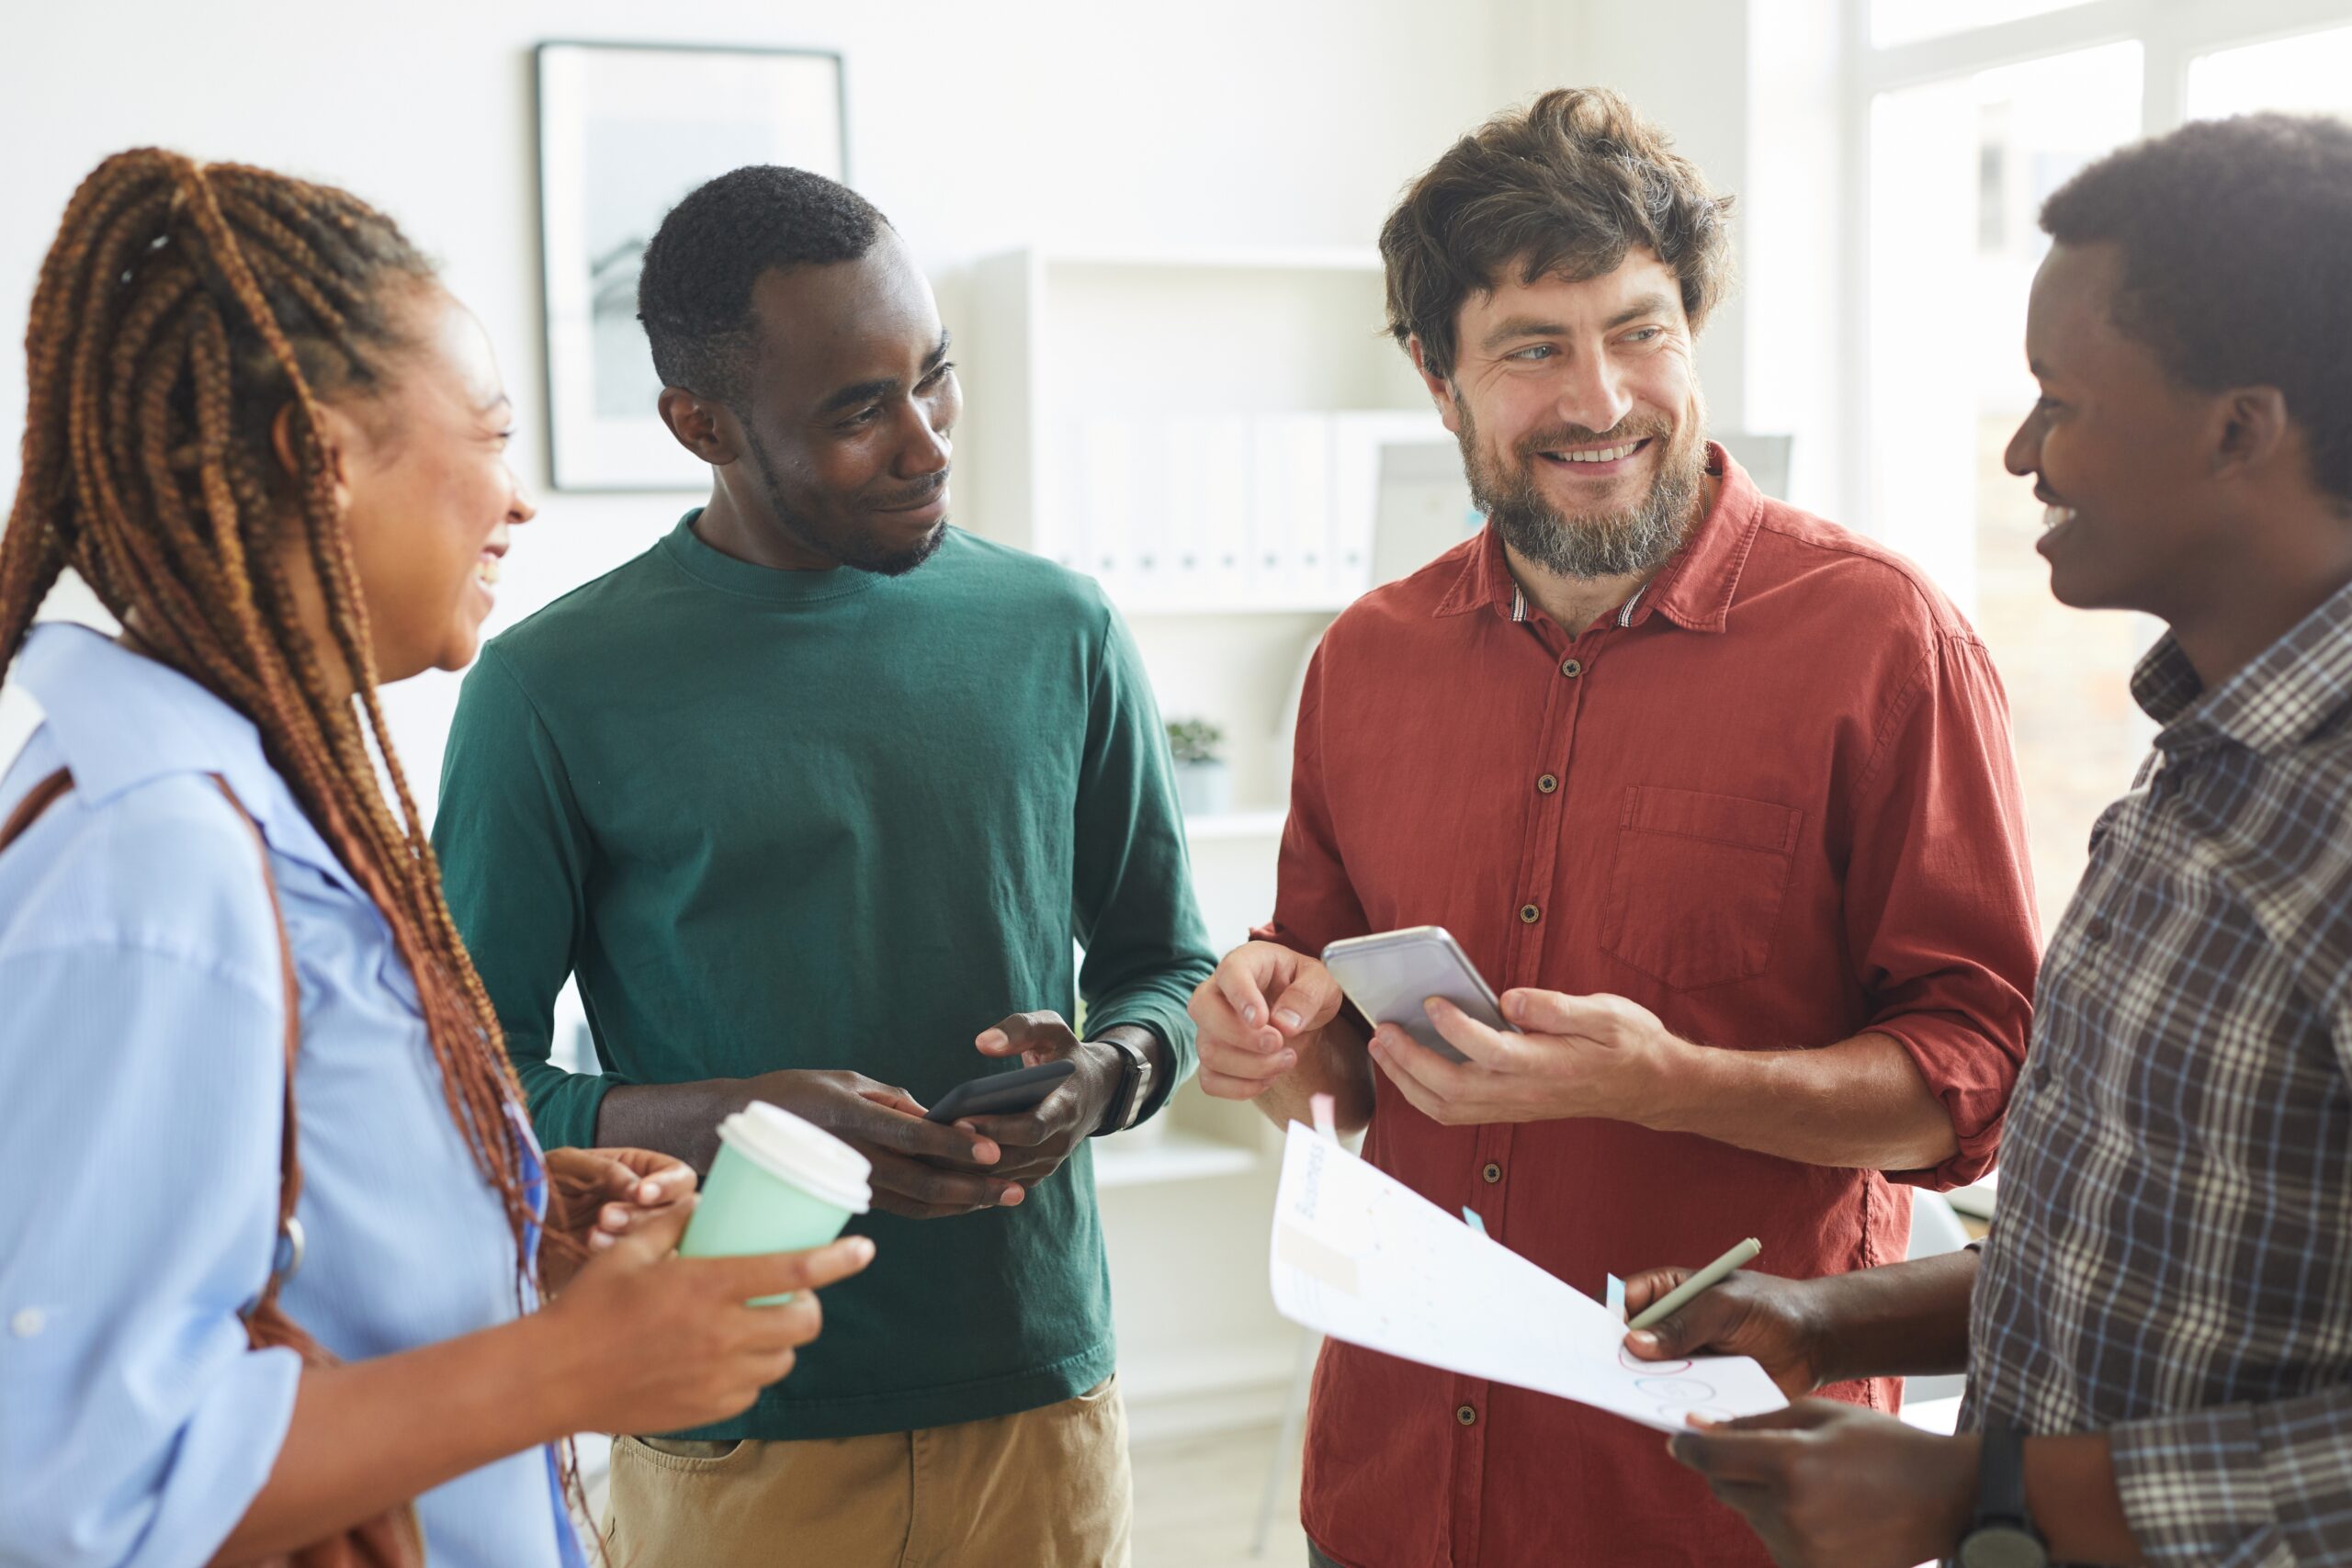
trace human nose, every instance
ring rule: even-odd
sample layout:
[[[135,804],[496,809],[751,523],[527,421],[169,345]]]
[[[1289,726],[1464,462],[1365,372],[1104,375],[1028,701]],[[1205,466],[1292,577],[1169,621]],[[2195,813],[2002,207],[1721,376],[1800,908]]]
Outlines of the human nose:
[[[902,449],[898,472],[903,478],[920,478],[942,471],[949,467],[953,445],[945,427],[936,423],[920,405],[914,405],[909,441]]]
[[[1623,372],[1605,353],[1570,355],[1558,391],[1555,411],[1563,422],[1600,433],[1613,429],[1632,410],[1634,402]]]
[[[2039,471],[2040,423],[2038,412],[2030,410],[2011,436],[2004,451],[2004,466],[2007,472],[2020,478],[2030,477]]]

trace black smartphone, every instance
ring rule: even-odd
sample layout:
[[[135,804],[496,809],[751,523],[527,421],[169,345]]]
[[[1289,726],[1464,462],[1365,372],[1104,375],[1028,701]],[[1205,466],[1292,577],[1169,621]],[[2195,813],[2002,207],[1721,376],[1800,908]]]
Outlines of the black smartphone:
[[[1076,1069],[1074,1060],[1060,1059],[1007,1073],[989,1074],[956,1086],[927,1112],[927,1121],[944,1124],[967,1116],[1015,1113],[1034,1109]]]

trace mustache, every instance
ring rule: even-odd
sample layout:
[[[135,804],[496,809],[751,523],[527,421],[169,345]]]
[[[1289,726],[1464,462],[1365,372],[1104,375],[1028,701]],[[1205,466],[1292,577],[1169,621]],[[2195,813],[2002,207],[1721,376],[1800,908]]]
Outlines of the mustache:
[[[1566,423],[1541,431],[1521,440],[1515,446],[1516,456],[1529,459],[1542,453],[1578,446],[1604,446],[1623,445],[1648,438],[1666,439],[1673,434],[1672,426],[1661,421],[1623,422],[1605,432],[1597,432],[1579,424]]]

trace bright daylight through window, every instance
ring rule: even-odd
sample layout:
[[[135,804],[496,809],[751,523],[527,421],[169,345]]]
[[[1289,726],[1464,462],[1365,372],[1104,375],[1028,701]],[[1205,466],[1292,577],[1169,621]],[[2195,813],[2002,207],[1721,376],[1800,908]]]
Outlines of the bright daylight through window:
[[[1961,69],[1872,92],[1868,104],[1867,344],[1870,508],[1874,531],[1919,561],[1967,611],[1994,653],[2011,700],[2045,931],[2064,906],[2086,863],[2088,832],[2099,811],[2126,788],[2154,729],[2128,696],[2128,672],[2160,628],[2143,616],[2069,611],[2050,597],[2046,567],[2033,550],[2043,508],[2002,465],[2006,442],[2037,393],[2021,351],[2028,290],[2048,243],[2036,220],[2041,201],[2075,172],[2109,151],[2177,121],[2268,109],[2343,113],[2352,109],[2352,28],[2280,37],[2121,39],[1984,69],[1966,69],[1970,36],[1942,41]],[[1963,8],[1904,0],[1871,0],[1872,41],[1882,47],[1958,31],[1950,18],[1965,16],[1971,27],[2075,7],[2040,0],[2010,0]]]

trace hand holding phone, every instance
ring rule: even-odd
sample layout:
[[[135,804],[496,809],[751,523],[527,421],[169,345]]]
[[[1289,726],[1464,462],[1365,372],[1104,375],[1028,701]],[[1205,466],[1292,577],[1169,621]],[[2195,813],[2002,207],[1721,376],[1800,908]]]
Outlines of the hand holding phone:
[[[994,1073],[962,1083],[950,1089],[926,1114],[927,1121],[945,1124],[971,1116],[1012,1114],[1035,1109],[1075,1070],[1076,1063],[1067,1057],[1006,1073]]]
[[[1426,1012],[1427,998],[1444,998],[1470,1017],[1499,1032],[1512,1032],[1491,988],[1449,933],[1440,926],[1421,926],[1332,942],[1323,951],[1323,961],[1351,1003],[1374,1024],[1393,1024],[1434,1053],[1458,1064],[1468,1059],[1438,1032]]]

